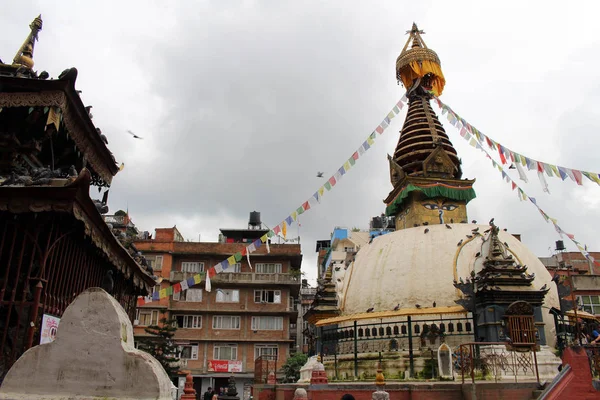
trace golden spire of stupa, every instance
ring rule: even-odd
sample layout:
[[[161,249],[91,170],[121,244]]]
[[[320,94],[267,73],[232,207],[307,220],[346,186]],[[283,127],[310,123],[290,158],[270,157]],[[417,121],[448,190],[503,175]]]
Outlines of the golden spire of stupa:
[[[419,80],[425,76],[429,77],[430,90],[438,97],[442,92],[445,84],[445,79],[441,70],[441,63],[437,54],[432,50],[427,47],[421,36],[425,32],[418,29],[416,23],[413,23],[412,29],[406,32],[410,35],[401,53],[397,59],[396,66],[396,75],[399,82],[401,80],[407,90],[415,84],[415,80]],[[412,46],[409,50],[408,46],[412,41]]]
[[[35,43],[38,39],[38,34],[41,29],[42,31],[42,23],[41,14],[35,18],[29,26],[31,31],[22,45],[16,54],[13,60],[13,65],[19,65],[27,68],[32,69],[34,64],[33,55]]]

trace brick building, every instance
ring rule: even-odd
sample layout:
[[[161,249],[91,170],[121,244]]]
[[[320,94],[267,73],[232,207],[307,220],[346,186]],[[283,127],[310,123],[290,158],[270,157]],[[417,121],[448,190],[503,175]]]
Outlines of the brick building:
[[[298,310],[297,304],[300,288],[300,269],[302,258],[300,244],[271,244],[268,253],[265,245],[252,254],[249,266],[246,258],[211,279],[212,291],[206,293],[204,275],[201,283],[167,298],[146,304],[139,308],[134,332],[137,339],[146,335],[144,327],[157,322],[163,316],[176,319],[178,327],[175,338],[180,348],[181,368],[192,372],[196,393],[203,393],[209,386],[216,388],[227,386],[227,377],[235,374],[239,393],[247,397],[254,375],[255,360],[262,355],[273,355],[278,357],[278,370],[296,347]],[[247,229],[221,229],[219,242],[186,242],[176,227],[156,230],[154,239],[136,241],[135,246],[146,256],[161,284],[154,290],[164,289],[198,273],[203,273],[211,266],[240,251],[251,242],[269,231],[251,226]]]
[[[557,253],[550,257],[540,257],[540,259],[552,275],[557,274],[567,277],[567,282],[572,278],[573,287],[573,291],[579,308],[596,316],[600,316],[600,266],[596,265],[588,260],[579,252],[570,252],[564,251],[564,247],[561,241],[557,241]],[[600,252],[590,252],[590,255],[596,260],[600,259]]]

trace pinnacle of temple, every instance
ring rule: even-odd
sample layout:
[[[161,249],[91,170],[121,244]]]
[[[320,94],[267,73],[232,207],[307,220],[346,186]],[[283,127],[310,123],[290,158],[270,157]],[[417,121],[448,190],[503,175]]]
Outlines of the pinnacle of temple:
[[[396,76],[406,89],[406,96],[409,104],[407,114],[393,156],[388,156],[390,171],[390,178],[393,188],[385,200],[387,215],[395,217],[396,229],[404,229],[418,226],[422,224],[439,224],[468,221],[466,204],[476,196],[472,187],[474,180],[462,179],[461,162],[441,123],[430,105],[430,100],[442,94],[445,84],[445,80],[438,55],[426,45],[421,36],[424,32],[418,29],[417,25],[413,24],[412,29],[408,31],[409,37],[396,62]]]
[[[0,75],[8,75],[20,77],[37,78],[37,74],[34,70],[33,72],[34,62],[33,58],[35,43],[38,39],[38,33],[42,30],[43,22],[40,15],[34,19],[29,26],[30,32],[23,43],[18,50],[13,59],[12,64],[5,64],[0,61]]]
[[[406,118],[392,160],[407,174],[413,176],[434,176],[448,178],[461,178],[460,161],[456,152],[437,116],[430,105],[428,94],[414,92],[409,96],[409,106]],[[442,149],[444,154],[450,158],[450,165],[427,169],[425,163],[438,147]]]
[[[440,96],[446,83],[441,68],[439,58],[435,52],[427,47],[421,36],[424,32],[419,30],[417,25],[413,23],[412,29],[406,33],[410,35],[396,63],[396,75],[398,80],[402,82],[407,90],[406,95],[409,101],[409,107],[399,140],[393,156],[396,167],[400,167],[404,173],[413,176],[433,176],[447,178],[461,178],[460,161],[456,152],[429,102],[433,95]],[[449,165],[442,166],[439,154],[435,156],[434,164],[439,164],[439,168],[426,168],[425,164],[438,147],[442,149],[436,153],[443,153],[449,157],[450,161]]]

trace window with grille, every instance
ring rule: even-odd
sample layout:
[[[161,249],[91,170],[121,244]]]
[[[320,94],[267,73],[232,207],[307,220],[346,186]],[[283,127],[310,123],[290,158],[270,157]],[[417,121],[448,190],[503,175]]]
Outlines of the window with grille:
[[[227,343],[229,344],[218,344],[214,345],[214,351],[213,355],[214,359],[219,360],[237,360],[237,344]]]
[[[137,314],[138,325],[143,326],[157,325],[158,321],[159,311],[157,310],[139,310],[138,309]]]
[[[216,291],[216,302],[223,303],[238,303],[239,301],[239,290],[224,289],[220,289]]]
[[[182,262],[181,265],[181,270],[182,272],[191,273],[198,273],[203,272],[204,268],[204,263],[202,262]]]
[[[282,271],[282,264],[280,263],[256,263],[256,272],[259,273],[271,274],[276,273],[281,273]]]
[[[182,345],[178,346],[179,350],[179,358],[181,359],[196,360],[198,359],[198,344],[196,343],[192,343],[194,344]]]
[[[588,312],[595,315],[600,314],[600,296],[596,295],[597,296],[591,295],[586,295],[582,296],[577,296],[577,303],[581,305],[584,311]]]
[[[283,317],[269,316],[253,316],[251,323],[251,330],[283,330]]]
[[[513,344],[519,344],[536,343],[536,331],[533,316],[508,316],[508,331]]]
[[[241,272],[241,263],[236,263],[228,266],[226,270],[225,268],[223,271],[223,273],[237,273]]]
[[[163,256],[162,256],[156,255],[158,256],[147,256],[145,257],[148,264],[154,271],[158,271],[162,270],[163,260]]]
[[[254,356],[255,360],[259,357],[264,355],[267,356],[273,356],[277,357],[278,355],[278,346],[275,344],[256,344],[255,347]]]
[[[173,300],[178,301],[197,302],[201,302],[202,300],[202,289],[187,289],[180,292],[176,293],[173,294]]]
[[[176,315],[175,318],[177,322],[177,328],[185,328],[200,329],[202,325],[202,316],[198,315]]]
[[[233,329],[235,330],[240,329],[240,316],[216,315],[213,318],[213,329]]]
[[[281,290],[254,290],[254,303],[281,303]]]

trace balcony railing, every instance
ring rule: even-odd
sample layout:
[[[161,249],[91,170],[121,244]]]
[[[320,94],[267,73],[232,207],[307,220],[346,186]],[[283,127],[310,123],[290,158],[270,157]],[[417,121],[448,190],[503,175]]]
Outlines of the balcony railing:
[[[189,278],[194,276],[197,273],[193,272],[189,272],[175,271],[171,271],[170,274],[170,281],[173,282],[178,282]]]
[[[286,283],[288,284],[299,283],[299,278],[294,275],[286,273],[271,274],[259,273],[251,273],[243,272],[241,273],[224,273],[216,275],[213,279],[217,282],[247,283]]]
[[[224,273],[218,274],[211,279],[211,281],[222,283],[267,283],[292,284],[299,283],[299,278],[295,275],[287,273],[270,274],[242,272],[243,273]],[[193,277],[196,273],[177,271],[171,271],[170,276],[170,281],[176,282]]]

